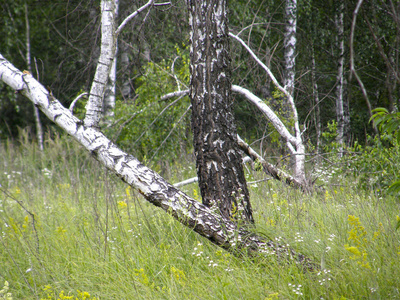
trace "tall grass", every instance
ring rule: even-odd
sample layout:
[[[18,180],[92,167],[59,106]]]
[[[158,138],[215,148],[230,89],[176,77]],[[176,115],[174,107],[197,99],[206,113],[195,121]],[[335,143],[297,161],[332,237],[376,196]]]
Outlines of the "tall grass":
[[[373,193],[353,189],[351,180],[340,182],[340,186],[327,184],[323,192],[306,195],[273,181],[250,185],[251,196],[258,233],[288,245],[312,258],[322,267],[314,273],[305,273],[295,265],[279,262],[274,257],[238,258],[222,250],[183,226],[161,211],[147,203],[136,193],[106,171],[75,143],[67,138],[47,138],[44,154],[26,137],[18,143],[4,142],[0,147],[0,288],[6,286],[13,299],[400,299],[400,232],[394,229],[399,213],[400,203],[394,198],[380,198]],[[177,165],[173,167],[171,181],[182,180],[195,173],[193,167]],[[198,190],[194,185],[183,187],[187,193],[198,198]],[[264,175],[250,172],[246,175],[250,181]],[[0,299],[6,299],[0,290]]]

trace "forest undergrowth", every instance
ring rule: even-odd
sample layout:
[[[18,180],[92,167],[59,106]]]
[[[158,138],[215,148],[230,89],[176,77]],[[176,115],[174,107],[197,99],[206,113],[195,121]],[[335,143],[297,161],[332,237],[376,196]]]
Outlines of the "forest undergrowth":
[[[286,244],[313,259],[321,268],[314,272],[304,272],[295,265],[284,264],[271,256],[252,258],[236,257],[212,244],[144,200],[140,195],[104,169],[69,138],[47,138],[43,153],[26,137],[17,143],[7,142],[0,145],[0,299],[400,299],[400,230],[395,229],[400,217],[400,201],[394,197],[355,187],[358,178],[337,176],[332,178],[320,172],[319,190],[310,196],[271,180],[249,184],[257,232],[273,240]],[[195,166],[189,163],[175,163],[171,168],[169,182],[177,182],[195,176]],[[266,175],[246,167],[246,175],[249,183],[261,179]],[[200,201],[197,184],[183,186],[184,191]]]

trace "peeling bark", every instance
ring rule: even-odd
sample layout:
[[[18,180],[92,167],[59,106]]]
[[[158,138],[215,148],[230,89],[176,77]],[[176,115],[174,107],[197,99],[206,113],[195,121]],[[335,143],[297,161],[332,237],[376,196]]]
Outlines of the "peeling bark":
[[[191,27],[191,37],[190,64],[191,78],[189,95],[192,103],[192,128],[194,139],[194,147],[199,184],[203,202],[207,206],[220,212],[225,218],[241,220],[247,223],[254,223],[252,212],[239,149],[237,144],[236,131],[232,109],[229,47],[227,9],[225,0],[189,1],[187,2],[189,11],[189,23]]]
[[[95,75],[93,80],[87,105],[86,106],[86,115],[84,120],[85,126],[92,127],[98,130],[103,111],[103,100],[112,63],[115,56],[116,46],[115,23],[115,0],[101,0],[101,15],[102,13],[101,22],[101,48],[99,60],[97,64]]]
[[[305,269],[310,270],[315,270],[319,267],[305,256],[287,247],[266,239],[248,231],[243,227],[239,227],[236,222],[231,221],[214,212],[208,207],[191,198],[166,181],[157,173],[143,165],[134,157],[122,151],[98,130],[86,126],[56,99],[38,82],[30,74],[24,74],[17,69],[0,54],[0,79],[16,91],[27,97],[50,119],[75,139],[91,153],[100,163],[142,194],[146,200],[170,214],[181,223],[208,239],[215,244],[238,255],[246,251],[251,254],[270,255],[276,256],[285,261],[292,261],[297,263]]]

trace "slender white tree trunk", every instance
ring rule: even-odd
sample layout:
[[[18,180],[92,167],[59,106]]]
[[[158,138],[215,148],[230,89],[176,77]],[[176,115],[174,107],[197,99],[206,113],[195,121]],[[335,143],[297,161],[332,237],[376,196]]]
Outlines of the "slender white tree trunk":
[[[28,71],[32,74],[31,58],[31,51],[30,32],[29,15],[27,3],[25,1],[24,9],[25,7],[25,13],[26,35],[26,59],[27,67]],[[41,151],[44,149],[43,142],[43,132],[42,125],[40,119],[39,109],[35,106],[33,106],[34,115],[36,128],[36,134],[39,148]]]
[[[115,37],[114,42],[115,43],[114,58],[110,70],[106,89],[104,97],[104,116],[106,117],[107,121],[112,123],[112,120],[114,116],[114,112],[116,97],[116,91],[117,69],[117,65],[118,45],[118,41]],[[118,16],[119,4],[119,0],[115,0],[115,11],[114,20],[116,20]]]
[[[295,163],[294,168],[295,177],[298,181],[306,183],[305,172],[305,155],[304,157],[305,148],[303,144],[299,127],[297,111],[294,101],[295,73],[296,44],[297,42],[296,38],[297,22],[297,0],[286,0],[286,7],[285,11],[286,19],[286,24],[284,38],[284,51],[285,67],[284,86],[290,96],[287,99],[288,104],[291,109],[295,123],[295,132],[298,142],[296,146],[296,153],[294,156]]]
[[[344,24],[343,20],[344,14],[344,2],[340,0],[338,11],[335,16],[335,23],[337,31],[337,40],[336,38],[338,55],[337,66],[337,75],[336,98],[336,106],[337,128],[337,136],[336,140],[339,148],[338,153],[339,157],[342,157],[343,153],[344,141],[344,81]]]
[[[295,68],[296,48],[297,38],[296,40],[297,20],[297,0],[286,0],[286,7],[285,11],[286,23],[284,37],[284,50],[285,68],[284,85],[290,95],[294,98],[295,74]]]
[[[115,0],[101,0],[101,45],[100,56],[98,62],[87,105],[86,106],[86,115],[84,121],[85,126],[98,129],[103,111],[103,100],[106,88],[107,80],[108,82],[111,67],[115,56],[116,46],[115,21]]]

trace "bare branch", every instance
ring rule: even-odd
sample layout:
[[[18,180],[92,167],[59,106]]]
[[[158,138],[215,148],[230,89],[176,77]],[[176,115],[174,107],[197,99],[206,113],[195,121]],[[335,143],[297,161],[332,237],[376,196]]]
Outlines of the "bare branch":
[[[294,100],[292,96],[287,90],[286,88],[281,86],[271,71],[255,54],[250,48],[241,38],[236,35],[232,34],[234,33],[229,33],[229,35],[241,43],[242,45],[256,61],[266,72],[269,76],[274,84],[287,98],[291,106],[293,114],[295,130],[296,139],[298,140],[297,143],[301,142],[301,134],[299,126],[297,110],[295,106]]]
[[[171,2],[165,2],[161,3],[154,3],[154,6],[160,6],[171,5]]]
[[[154,0],[150,0],[144,5],[124,19],[115,32],[116,35],[118,36],[123,29],[127,24],[128,22],[134,18],[141,12],[147,8],[153,5],[154,6],[161,6],[168,5],[172,4],[170,2],[158,3],[154,3]]]
[[[70,105],[69,110],[72,114],[73,112],[74,107],[76,103],[80,98],[81,98],[88,95],[88,94],[89,93],[85,92],[79,95],[74,99]]]
[[[198,182],[198,177],[194,177],[189,179],[188,179],[174,184],[175,187],[179,187],[187,185],[193,183]]]
[[[359,85],[363,95],[365,99],[369,114],[370,117],[372,117],[372,109],[366,89],[361,79],[355,69],[354,56],[354,36],[357,17],[360,8],[363,2],[363,0],[359,0],[353,13],[353,17],[352,22],[350,36],[350,77],[349,81],[351,81],[353,74],[356,79]],[[373,127],[376,133],[378,133],[375,124]]]
[[[229,33],[229,35],[241,43],[250,54],[256,61],[267,73],[270,77],[272,81],[279,90],[284,93],[288,100],[291,106],[293,115],[294,123],[295,137],[291,136],[295,141],[292,141],[286,133],[283,137],[288,141],[288,146],[293,154],[293,147],[295,147],[296,154],[295,157],[295,175],[296,179],[302,182],[306,183],[305,172],[305,147],[303,143],[302,136],[300,129],[297,111],[294,101],[293,97],[286,88],[281,86],[269,68],[259,59],[245,42],[241,38],[236,35]],[[278,126],[283,133],[285,131],[283,127]],[[289,145],[289,141],[291,144],[293,145]],[[277,125],[280,123],[276,123]]]
[[[158,115],[146,129],[144,130],[143,131],[139,137],[135,140],[134,145],[141,139],[148,129],[154,125],[154,124],[163,113],[170,107],[179,101],[184,95],[182,95],[177,99],[175,100],[171,103],[166,106]]]
[[[177,97],[185,95],[187,95],[189,92],[188,88],[187,90],[172,92],[173,93],[169,93],[161,97],[160,100],[166,100],[173,97]]]
[[[252,158],[253,161],[258,162],[262,165],[264,172],[270,175],[274,178],[284,182],[295,187],[305,189],[306,187],[299,181],[290,175],[264,160],[265,159],[261,156],[253,149],[237,134],[238,143],[243,152]]]
[[[184,117],[191,108],[191,105],[189,105],[185,112],[182,115],[179,120],[175,123],[173,127],[157,149],[153,154],[150,160],[151,161],[158,152],[159,151],[175,129],[183,119]]]
[[[174,66],[176,61],[179,57],[180,56],[176,56],[173,62],[171,67],[171,71],[177,84],[178,91],[182,90],[181,89],[180,87],[180,83],[174,71]]]
[[[232,85],[232,91],[237,92],[245,96],[247,100],[248,100],[259,108],[259,109],[271,122],[280,135],[284,138],[290,143],[294,146],[296,146],[297,142],[296,138],[292,135],[290,133],[286,127],[276,114],[258,97],[245,88],[236,85]]]

